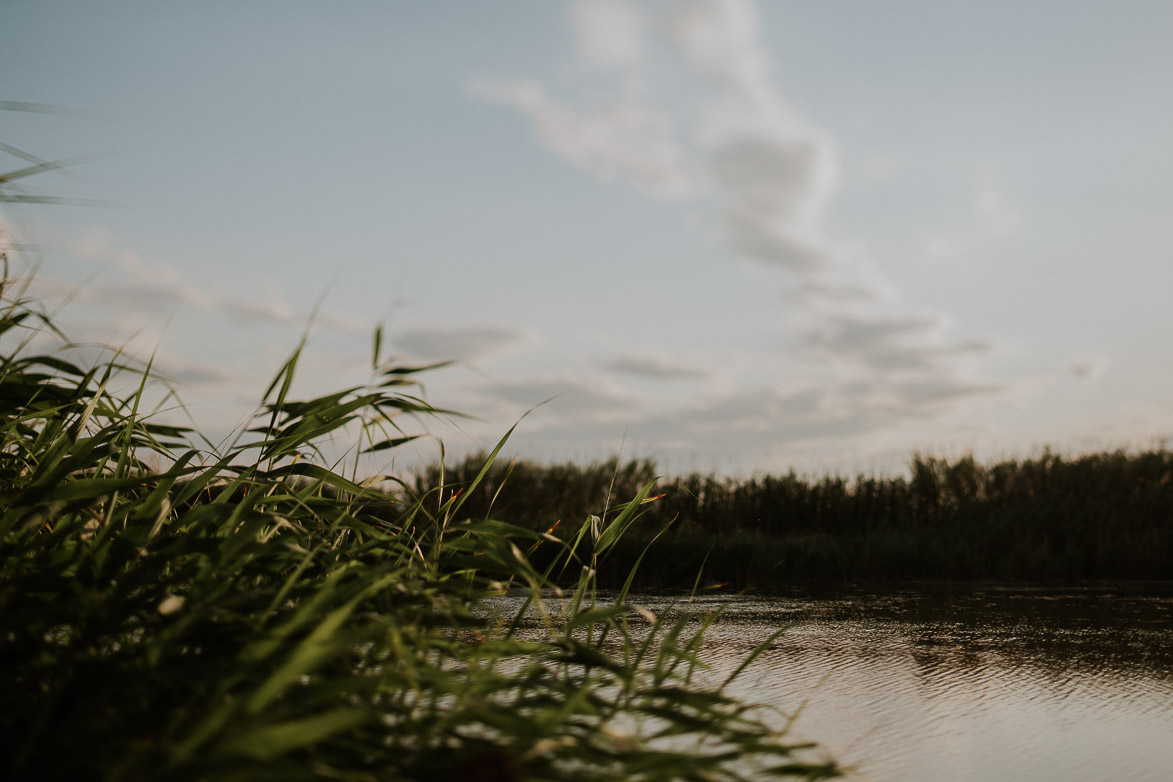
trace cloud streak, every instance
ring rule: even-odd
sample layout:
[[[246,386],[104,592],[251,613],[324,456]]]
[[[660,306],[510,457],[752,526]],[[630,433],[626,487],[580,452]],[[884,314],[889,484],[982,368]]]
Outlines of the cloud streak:
[[[667,113],[632,100],[618,99],[596,107],[584,108],[551,97],[544,86],[535,81],[507,82],[481,79],[473,82],[471,89],[481,99],[513,108],[530,119],[538,141],[566,161],[604,181],[625,180],[649,195],[675,199],[693,195],[699,190],[698,173],[687,157],[685,148],[677,136],[674,120]]]
[[[526,335],[518,329],[486,325],[482,326],[454,327],[443,326],[409,329],[395,336],[394,345],[419,358],[431,360],[446,360],[469,361],[483,358],[489,355],[515,346],[525,341]]]
[[[491,384],[484,388],[483,393],[494,399],[514,405],[518,414],[539,405],[548,405],[546,412],[556,412],[555,420],[568,419],[580,422],[626,421],[642,407],[642,400],[634,395],[603,381],[587,378],[539,377],[522,380]]]
[[[760,20],[755,6],[747,0],[689,0],[676,6],[668,21],[668,33],[682,55],[695,69],[721,86],[724,91],[761,109],[776,110],[779,103],[769,75],[770,59],[760,40]]]
[[[605,368],[618,373],[636,377],[657,380],[697,380],[709,377],[710,373],[692,366],[651,355],[629,355],[617,356],[605,364]]]
[[[707,440],[736,437],[761,443],[760,431],[772,438],[843,438],[959,409],[972,400],[1004,392],[1007,385],[971,377],[969,371],[993,348],[987,341],[950,339],[947,316],[908,310],[883,276],[838,245],[822,228],[822,215],[840,177],[834,139],[792,110],[775,86],[757,5],[749,0],[687,0],[656,16],[628,0],[572,4],[570,17],[581,65],[597,77],[589,98],[556,97],[552,85],[537,80],[476,82],[475,96],[514,109],[528,120],[538,143],[556,156],[604,181],[623,181],[651,197],[716,204],[714,218],[727,238],[731,254],[749,264],[778,271],[786,282],[788,324],[799,348],[769,359],[784,364],[800,390],[781,394],[764,383],[705,403],[645,417],[637,428],[650,436],[678,439],[686,434]],[[682,379],[699,377],[677,362],[628,355],[612,359],[604,368],[634,378]],[[679,89],[660,89],[655,77],[673,66],[665,54],[675,59],[672,73],[697,82],[690,94],[708,94],[701,102],[681,101]],[[1006,208],[992,188],[984,189],[978,210],[990,220],[1000,219]],[[600,84],[611,83],[612,99],[599,101]]]
[[[297,313],[285,300],[279,286],[273,283],[261,284],[246,295],[200,284],[165,262],[145,259],[136,252],[117,245],[106,230],[94,230],[72,243],[69,249],[75,256],[108,265],[117,271],[121,278],[109,283],[94,284],[79,292],[79,298],[121,303],[128,311],[166,317],[183,308],[229,318],[244,324],[264,324],[288,327],[302,327],[310,322],[311,313]],[[317,314],[316,323],[331,329],[352,333],[364,331],[365,327],[345,315],[324,311]]]
[[[627,0],[577,0],[570,7],[579,55],[585,61],[597,67],[628,70],[640,65],[645,57],[646,20],[642,9]]]
[[[989,344],[981,342],[950,343],[943,338],[944,327],[941,318],[930,316],[896,315],[861,316],[837,315],[826,320],[823,329],[808,336],[807,345],[822,354],[882,371],[901,370],[928,370],[941,368],[943,360],[953,357],[982,353],[989,349]]]

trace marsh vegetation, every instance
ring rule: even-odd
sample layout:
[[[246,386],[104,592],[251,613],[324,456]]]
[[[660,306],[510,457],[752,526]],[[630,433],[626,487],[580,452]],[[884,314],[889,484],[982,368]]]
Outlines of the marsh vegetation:
[[[702,583],[745,587],[817,582],[1003,580],[1029,582],[1173,579],[1173,452],[1158,450],[1132,453],[1122,451],[1065,457],[1047,451],[1034,458],[983,465],[970,456],[952,460],[914,456],[907,476],[805,479],[793,473],[740,479],[697,474],[659,479],[654,490],[659,499],[644,512],[644,524],[618,543],[601,576],[608,583],[621,582],[651,536],[665,530],[637,573],[638,585],[689,588],[701,570]],[[475,516],[494,515],[538,531],[581,516],[609,496],[628,496],[658,476],[653,462],[638,460],[581,466],[572,464],[498,463],[471,491],[464,507]],[[471,457],[465,463],[446,466],[447,479],[455,486],[469,486],[483,457]],[[438,479],[438,466],[417,477],[417,489]]]
[[[189,429],[160,423],[146,400],[161,397],[151,370],[113,354],[91,367],[70,359],[69,340],[7,268],[0,289],[0,720],[7,750],[0,754],[0,776],[6,779],[705,780],[832,777],[835,765],[785,740],[786,716],[730,697],[727,686],[743,668],[716,682],[701,676],[700,640],[717,616],[663,618],[629,603],[627,590],[599,597],[597,569],[650,506],[651,480],[623,500],[593,507],[564,538],[503,521],[470,504],[494,472],[495,451],[459,485],[358,476],[352,463],[326,463],[320,447],[329,438],[352,437],[355,454],[387,451],[411,439],[411,418],[440,414],[413,391],[417,369],[383,361],[376,331],[370,383],[303,401],[290,396],[301,350],[295,350],[265,390],[253,423],[226,446],[214,446]],[[491,598],[521,594],[520,609],[503,613]]]

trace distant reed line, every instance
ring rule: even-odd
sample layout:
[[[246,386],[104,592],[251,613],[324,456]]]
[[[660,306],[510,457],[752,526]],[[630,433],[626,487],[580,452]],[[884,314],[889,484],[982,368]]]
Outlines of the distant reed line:
[[[810,581],[953,580],[1004,579],[1026,581],[1118,579],[1173,580],[1173,454],[1163,449],[1139,453],[1115,452],[1066,457],[1046,451],[1039,457],[981,465],[971,455],[953,460],[915,456],[908,476],[806,479],[793,474],[735,479],[696,474],[658,479],[654,493],[659,496],[610,561],[619,573],[649,535],[667,528],[640,571],[637,584],[685,587],[693,583],[702,561],[704,581],[748,585]],[[613,461],[587,465],[543,465],[522,461],[496,467],[467,499],[465,509],[473,515],[505,519],[543,531],[560,520],[579,518],[610,496],[621,497],[658,476],[655,465],[649,460]],[[453,487],[463,486],[480,459],[473,455],[467,462],[445,466],[445,480]],[[423,485],[439,479],[439,468],[433,465],[416,478]],[[508,492],[496,491],[507,479]]]

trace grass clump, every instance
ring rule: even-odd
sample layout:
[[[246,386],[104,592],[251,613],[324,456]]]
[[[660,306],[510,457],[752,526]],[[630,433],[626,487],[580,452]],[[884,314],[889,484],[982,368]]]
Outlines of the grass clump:
[[[414,368],[379,363],[377,336],[372,383],[300,402],[289,398],[299,351],[279,370],[251,427],[227,447],[214,448],[189,429],[159,424],[146,411],[152,372],[116,358],[86,368],[68,358],[67,340],[5,269],[0,295],[0,724],[8,748],[0,757],[3,779],[344,780],[722,780],[834,776],[833,764],[810,761],[779,733],[786,720],[742,703],[703,681],[699,645],[705,622],[668,622],[628,603],[626,589],[603,601],[597,591],[597,565],[648,506],[649,481],[626,502],[582,523],[564,540],[465,507],[490,472],[494,451],[461,488],[400,482],[394,496],[379,489],[393,476],[363,479],[321,459],[321,443],[348,433],[369,452],[393,448],[410,438],[400,421],[439,413],[411,391]],[[57,341],[47,352],[30,347],[48,336]]]

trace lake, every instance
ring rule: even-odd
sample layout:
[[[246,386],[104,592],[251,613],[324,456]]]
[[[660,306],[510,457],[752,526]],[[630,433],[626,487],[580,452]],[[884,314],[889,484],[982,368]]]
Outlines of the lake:
[[[732,671],[754,647],[783,625],[789,629],[731,687],[742,699],[771,705],[790,715],[802,707],[791,736],[817,740],[833,758],[852,769],[852,779],[884,782],[1137,780],[1173,780],[1173,584],[1055,589],[972,586],[879,590],[792,591],[758,596],[703,596],[686,607],[680,598],[640,595],[629,600],[659,611],[724,609],[725,613],[706,638],[705,656],[719,676]]]

